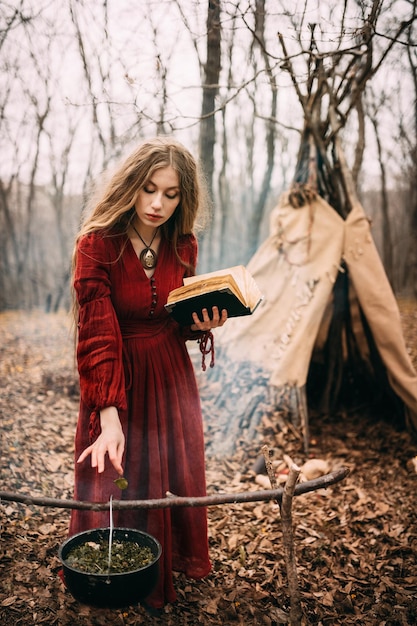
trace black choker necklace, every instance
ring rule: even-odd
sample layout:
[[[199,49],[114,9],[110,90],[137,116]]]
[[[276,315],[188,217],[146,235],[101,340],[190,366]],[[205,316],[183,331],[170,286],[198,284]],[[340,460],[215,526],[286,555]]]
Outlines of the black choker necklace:
[[[141,262],[144,269],[152,269],[156,266],[157,262],[157,254],[151,247],[152,244],[158,231],[157,227],[149,245],[145,242],[133,224],[132,225],[134,230],[146,248],[141,252],[139,258]]]

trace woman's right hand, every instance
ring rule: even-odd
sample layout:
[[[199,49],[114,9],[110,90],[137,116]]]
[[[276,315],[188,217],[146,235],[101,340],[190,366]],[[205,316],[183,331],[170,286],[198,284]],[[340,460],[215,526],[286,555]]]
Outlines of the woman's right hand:
[[[122,459],[125,447],[125,439],[116,407],[108,407],[100,411],[101,433],[94,443],[83,451],[77,461],[79,463],[83,462],[91,454],[91,466],[97,469],[98,473],[102,473],[105,468],[105,458],[107,453],[111,463],[119,475],[123,475]]]

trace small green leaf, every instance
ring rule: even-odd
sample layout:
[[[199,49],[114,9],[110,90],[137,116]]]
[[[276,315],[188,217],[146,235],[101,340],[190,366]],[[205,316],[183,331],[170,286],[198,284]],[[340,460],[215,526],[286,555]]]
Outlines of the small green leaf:
[[[114,482],[121,490],[125,490],[128,486],[128,482],[126,478],[122,476],[119,476]]]

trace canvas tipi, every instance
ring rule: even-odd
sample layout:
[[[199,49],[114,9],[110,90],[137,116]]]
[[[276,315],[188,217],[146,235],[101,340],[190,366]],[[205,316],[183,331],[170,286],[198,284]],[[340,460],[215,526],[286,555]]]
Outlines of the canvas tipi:
[[[231,453],[240,439],[255,439],[260,420],[265,411],[280,411],[302,428],[306,448],[308,444],[308,404],[313,400],[322,412],[337,410],[341,401],[350,403],[371,401],[374,406],[378,405],[398,423],[405,421],[409,428],[417,430],[417,378],[405,346],[398,307],[371,235],[370,225],[358,201],[344,220],[325,200],[305,186],[283,196],[271,216],[270,234],[247,265],[264,295],[264,300],[252,316],[229,320],[216,336],[218,359],[211,378],[218,383],[217,412],[220,416],[212,446],[216,453]]]

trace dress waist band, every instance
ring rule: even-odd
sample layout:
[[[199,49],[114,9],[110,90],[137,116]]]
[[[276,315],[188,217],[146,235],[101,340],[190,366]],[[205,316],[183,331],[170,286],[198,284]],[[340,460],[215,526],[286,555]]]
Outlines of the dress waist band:
[[[120,328],[123,339],[134,338],[134,337],[143,338],[154,336],[162,331],[162,330],[173,322],[168,316],[166,319],[156,320],[143,320],[120,321]]]

